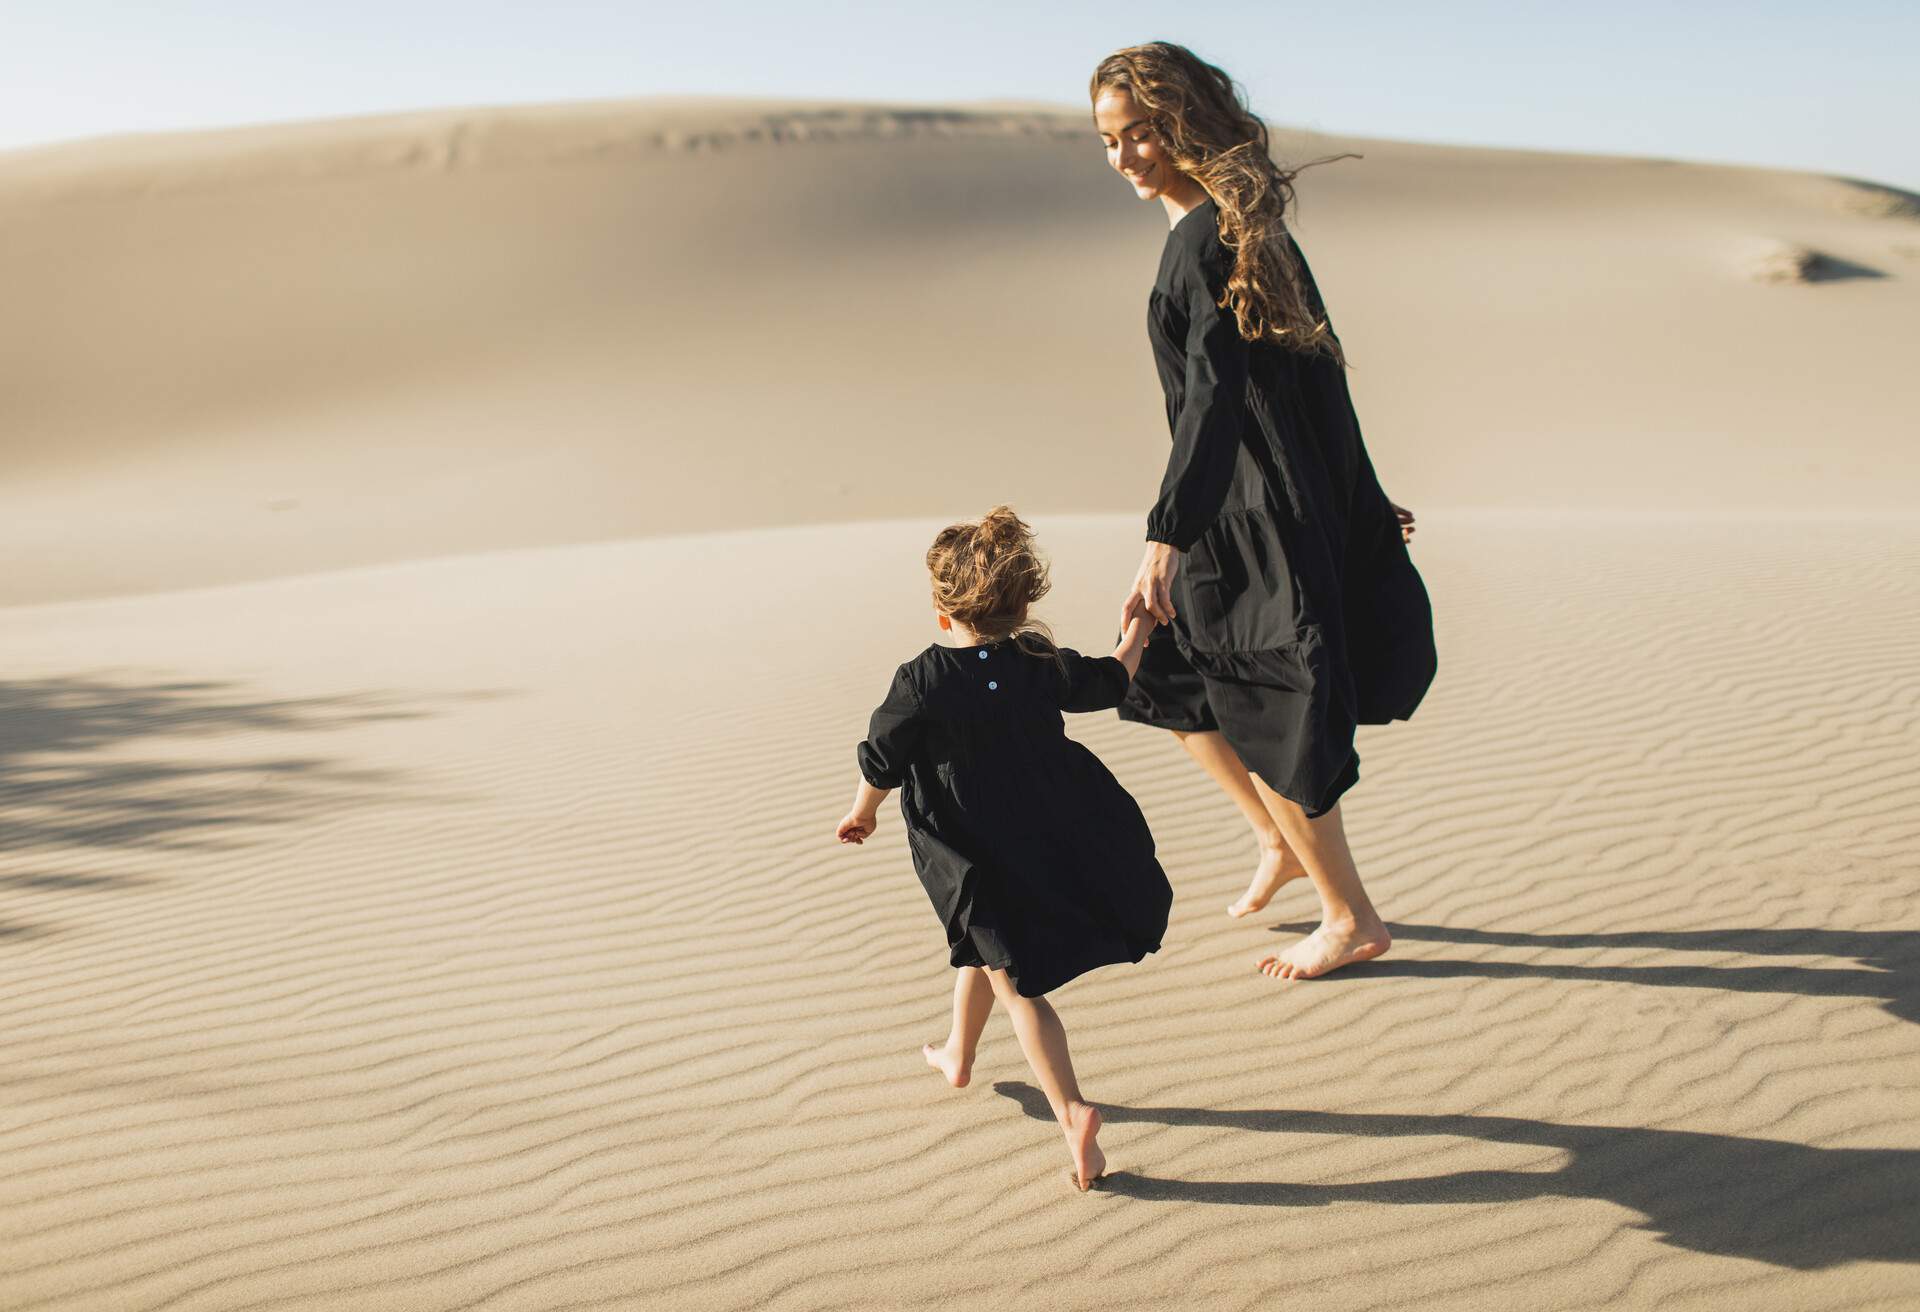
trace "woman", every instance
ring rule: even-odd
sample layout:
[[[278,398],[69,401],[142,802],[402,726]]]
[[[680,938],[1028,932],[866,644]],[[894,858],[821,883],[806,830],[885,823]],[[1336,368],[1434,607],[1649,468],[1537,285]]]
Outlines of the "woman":
[[[1259,910],[1287,880],[1308,877],[1321,899],[1322,921],[1312,934],[1259,963],[1269,977],[1308,978],[1384,953],[1391,937],[1364,890],[1345,837],[1338,800],[1358,778],[1355,725],[1409,717],[1434,677],[1435,659],[1429,598],[1406,552],[1414,517],[1385,498],[1372,469],[1347,392],[1344,355],[1307,266],[1285,223],[1294,175],[1270,160],[1266,128],[1246,108],[1228,75],[1175,44],[1153,43],[1118,51],[1101,62],[1091,82],[1094,117],[1110,161],[1142,198],[1160,200],[1172,225],[1149,303],[1149,334],[1166,398],[1174,444],[1158,498],[1147,516],[1147,551],[1121,614],[1122,627],[1142,611],[1171,626],[1172,639],[1151,644],[1120,715],[1170,730],[1239,807],[1254,829],[1263,858],[1245,895],[1228,909],[1236,918]]]

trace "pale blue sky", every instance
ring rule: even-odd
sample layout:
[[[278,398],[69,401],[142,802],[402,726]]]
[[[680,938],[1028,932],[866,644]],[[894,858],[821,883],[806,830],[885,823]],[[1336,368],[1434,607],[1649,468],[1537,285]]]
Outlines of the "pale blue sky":
[[[1078,104],[1091,67],[1110,47],[1158,37],[1187,43],[1246,83],[1255,109],[1275,123],[1388,137],[1769,164],[1855,175],[1920,190],[1920,1],[1838,0],[1829,5],[1615,0],[1605,5],[1238,0],[1216,3],[1020,4],[989,0],[818,6],[768,0],[546,0],[300,0],[149,0],[0,0],[0,149],[74,137],[435,107],[697,93],[898,101],[1047,100]]]

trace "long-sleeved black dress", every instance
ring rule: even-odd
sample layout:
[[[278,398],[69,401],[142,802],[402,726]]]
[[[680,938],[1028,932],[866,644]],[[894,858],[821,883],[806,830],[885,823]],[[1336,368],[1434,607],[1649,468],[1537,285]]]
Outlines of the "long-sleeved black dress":
[[[1057,661],[1007,639],[967,648],[932,647],[899,668],[856,753],[860,774],[876,788],[897,789],[915,870],[946,930],[952,965],[1004,968],[1023,996],[1037,997],[1102,964],[1136,962],[1160,946],[1173,896],[1139,806],[1091,751],[1065,735],[1062,713],[1114,709],[1128,689],[1127,668],[1112,657],[1089,658],[1062,647]]]
[[[1152,642],[1120,711],[1120,717],[1173,730],[1219,730],[1252,772],[1312,816],[1326,813],[1358,778],[1355,726],[1410,717],[1437,669],[1429,599],[1363,444],[1342,368],[1329,358],[1241,338],[1233,311],[1218,305],[1233,259],[1218,235],[1218,208],[1210,198],[1181,218],[1169,234],[1149,302],[1148,331],[1165,397],[1173,445],[1160,493],[1147,518],[1146,537],[1184,551],[1173,589],[1173,641]],[[1311,308],[1324,317],[1325,308],[1299,247],[1293,245]]]

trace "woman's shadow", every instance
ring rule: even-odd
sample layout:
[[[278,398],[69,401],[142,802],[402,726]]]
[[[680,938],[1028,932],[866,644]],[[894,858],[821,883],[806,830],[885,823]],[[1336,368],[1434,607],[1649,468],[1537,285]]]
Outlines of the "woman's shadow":
[[[1771,1140],[1635,1127],[1559,1125],[1504,1117],[1103,1107],[1107,1120],[1301,1133],[1388,1136],[1445,1135],[1556,1148],[1570,1155],[1566,1165],[1553,1172],[1489,1171],[1337,1185],[1272,1182],[1185,1182],[1115,1172],[1106,1187],[1144,1199],[1308,1207],[1349,1200],[1397,1203],[1513,1201],[1558,1196],[1606,1199],[1640,1212],[1668,1244],[1807,1270],[1854,1260],[1920,1262],[1920,1150],[1819,1148]],[[1325,981],[1387,977],[1550,979],[1879,1000],[1898,1019],[1920,1022],[1920,933],[1812,928],[1566,933],[1522,933],[1394,922],[1396,939],[1524,948],[1626,949],[1849,958],[1857,967],[1778,965],[1587,965],[1558,963],[1387,959]],[[1052,1119],[1043,1097],[1025,1084],[1000,1084],[995,1087],[1038,1119]],[[1274,932],[1305,932],[1312,925],[1279,925]]]
[[[1354,1113],[1287,1110],[1220,1111],[1183,1107],[1100,1106],[1105,1120],[1269,1132],[1382,1137],[1450,1136],[1559,1149],[1569,1160],[1553,1172],[1489,1170],[1342,1184],[1253,1181],[1182,1181],[1115,1171],[1100,1187],[1142,1200],[1304,1208],[1348,1201],[1399,1204],[1520,1202],[1550,1197],[1599,1198],[1633,1210],[1667,1243],[1705,1253],[1754,1259],[1777,1266],[1809,1271],[1855,1261],[1920,1262],[1920,1150],[1819,1148],[1763,1139],[1624,1126],[1578,1126],[1493,1116]],[[1041,1092],[1021,1082],[998,1082],[995,1091],[1017,1102],[1028,1116],[1051,1123],[1054,1118]]]
[[[1395,940],[1529,948],[1605,949],[1612,948],[1731,953],[1753,956],[1819,956],[1851,959],[1864,965],[1851,968],[1786,965],[1650,965],[1604,966],[1555,963],[1384,959],[1357,971],[1329,976],[1328,980],[1387,977],[1549,979],[1622,983],[1661,987],[1712,988],[1740,992],[1877,999],[1894,1017],[1920,1023],[1920,933],[1909,931],[1866,931],[1807,928],[1571,933],[1521,933],[1390,922]],[[1308,932],[1313,924],[1273,926],[1274,932]]]

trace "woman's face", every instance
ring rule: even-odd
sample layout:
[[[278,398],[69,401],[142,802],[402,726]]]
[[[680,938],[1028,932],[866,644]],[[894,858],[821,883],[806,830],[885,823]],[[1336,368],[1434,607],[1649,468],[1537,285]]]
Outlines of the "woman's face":
[[[1144,200],[1156,198],[1169,189],[1182,190],[1185,177],[1174,164],[1163,142],[1150,124],[1147,113],[1125,89],[1104,90],[1094,104],[1094,120],[1104,144],[1108,163],[1132,184],[1138,197]]]

